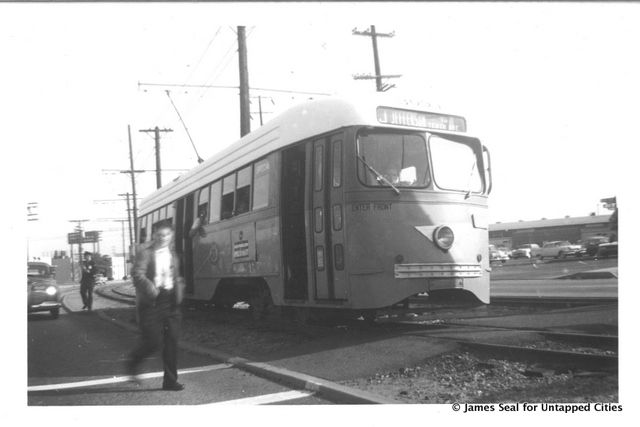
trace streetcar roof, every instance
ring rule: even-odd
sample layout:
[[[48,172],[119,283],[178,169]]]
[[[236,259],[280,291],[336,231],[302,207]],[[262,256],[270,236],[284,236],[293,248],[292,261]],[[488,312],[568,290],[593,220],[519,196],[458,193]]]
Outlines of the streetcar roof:
[[[285,146],[319,135],[348,126],[363,125],[392,127],[405,129],[413,127],[379,123],[376,113],[378,107],[385,107],[439,113],[437,108],[420,106],[386,93],[376,93],[364,96],[359,96],[357,100],[331,97],[308,101],[295,105],[200,164],[152,193],[141,201],[141,214],[143,215],[161,207],[214,181],[243,166]],[[423,127],[413,126],[415,129],[427,130]]]

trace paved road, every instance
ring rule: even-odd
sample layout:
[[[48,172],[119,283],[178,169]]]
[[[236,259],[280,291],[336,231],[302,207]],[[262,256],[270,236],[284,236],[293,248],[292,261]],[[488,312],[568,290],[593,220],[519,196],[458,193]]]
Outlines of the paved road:
[[[314,396],[310,391],[297,391],[212,360],[208,357],[180,351],[179,355],[180,381],[187,385],[183,392],[161,391],[162,374],[161,359],[157,357],[150,359],[143,368],[146,377],[140,386],[126,381],[124,365],[127,355],[136,342],[137,335],[105,322],[92,312],[75,311],[71,313],[62,312],[58,319],[53,319],[46,313],[35,313],[28,316],[28,405],[152,405],[234,403],[263,404],[275,403],[292,404],[324,404],[331,403]],[[66,304],[79,309],[81,305],[77,287],[66,287]],[[99,310],[115,303],[97,296],[93,310]]]
[[[557,280],[558,277],[598,270],[614,270],[617,274],[617,258],[600,260],[586,259],[570,259],[564,260],[553,260],[541,262],[537,260],[511,260],[504,264],[497,263],[492,265],[491,280],[491,297],[496,300],[503,298],[567,299],[617,300],[618,295],[618,278],[607,278],[575,280]]]
[[[521,258],[516,260],[509,260],[505,263],[492,263],[491,280],[493,284],[494,281],[518,279],[550,279],[569,274],[585,271],[609,268],[614,268],[618,266],[618,258],[612,258],[596,260],[592,259],[586,259],[568,258],[565,260],[547,260],[541,261]]]

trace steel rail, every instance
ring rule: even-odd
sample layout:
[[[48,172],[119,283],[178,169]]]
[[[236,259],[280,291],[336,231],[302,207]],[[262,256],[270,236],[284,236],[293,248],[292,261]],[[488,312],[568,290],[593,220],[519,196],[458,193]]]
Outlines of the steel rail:
[[[542,349],[525,347],[457,340],[460,345],[472,351],[481,353],[485,355],[521,362],[525,361],[543,364],[556,368],[578,369],[596,371],[618,371],[618,357],[610,355],[584,353],[546,349]]]
[[[534,329],[523,327],[522,328],[516,327],[497,326],[487,325],[478,325],[462,323],[445,323],[440,325],[442,328],[451,327],[466,327],[495,330],[514,331],[526,333],[533,333],[541,335],[551,340],[565,342],[580,343],[584,345],[589,345],[599,347],[605,347],[617,351],[619,339],[618,335],[589,334],[574,332],[561,331],[549,329]]]

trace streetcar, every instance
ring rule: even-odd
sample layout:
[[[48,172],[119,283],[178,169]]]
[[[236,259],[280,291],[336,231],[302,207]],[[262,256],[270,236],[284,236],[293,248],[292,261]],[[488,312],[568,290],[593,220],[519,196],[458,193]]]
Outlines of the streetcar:
[[[259,318],[271,307],[283,307],[303,313],[329,311],[370,316],[377,310],[395,306],[418,294],[434,298],[444,294],[452,301],[469,300],[489,304],[489,272],[487,198],[491,190],[490,153],[478,138],[468,135],[465,117],[420,108],[408,101],[399,101],[385,93],[378,93],[363,99],[326,98],[298,104],[145,198],[141,203],[137,241],[140,245],[148,241],[156,225],[166,220],[175,226],[175,248],[181,259],[181,272],[186,282],[185,299],[226,307],[244,300]]]

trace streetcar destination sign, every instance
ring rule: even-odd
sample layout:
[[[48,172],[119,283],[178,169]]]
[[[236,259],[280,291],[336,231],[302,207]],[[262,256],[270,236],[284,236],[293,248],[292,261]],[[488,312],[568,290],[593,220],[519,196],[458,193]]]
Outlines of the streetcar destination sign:
[[[442,130],[461,132],[466,132],[466,121],[463,117],[436,113],[408,110],[386,107],[377,107],[377,118],[380,123],[405,126],[409,126]]]

